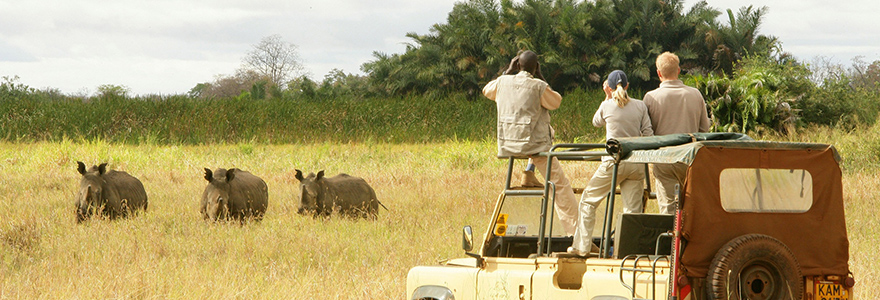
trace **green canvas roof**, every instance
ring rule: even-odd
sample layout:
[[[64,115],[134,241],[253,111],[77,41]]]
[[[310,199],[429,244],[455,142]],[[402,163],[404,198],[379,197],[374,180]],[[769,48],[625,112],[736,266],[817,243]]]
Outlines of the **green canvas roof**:
[[[825,144],[761,141],[754,140],[746,135],[738,133],[695,133],[693,134],[676,134],[660,136],[628,138],[609,139],[606,144],[606,150],[609,154],[623,158],[623,162],[638,163],[654,163],[667,164],[682,163],[690,165],[699,149],[707,146],[714,147],[719,147],[751,149],[802,150],[810,149],[815,150],[824,150],[830,148],[834,151],[835,159],[839,162],[840,158],[833,146]]]

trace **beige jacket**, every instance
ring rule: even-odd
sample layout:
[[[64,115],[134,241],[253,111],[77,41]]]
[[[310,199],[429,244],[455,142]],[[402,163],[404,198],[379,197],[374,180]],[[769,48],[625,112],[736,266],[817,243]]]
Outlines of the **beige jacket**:
[[[498,115],[497,122],[498,156],[526,156],[549,150],[552,144],[552,129],[550,125],[549,111],[558,108],[561,102],[561,96],[550,88],[546,82],[534,78],[527,72],[523,71],[515,75],[503,75],[487,84],[483,89],[483,94],[488,98],[495,101]]]
[[[661,135],[681,133],[708,132],[711,124],[709,119],[705,101],[699,90],[685,85],[679,80],[662,81],[658,88],[645,94],[643,101],[647,107],[655,135]]]

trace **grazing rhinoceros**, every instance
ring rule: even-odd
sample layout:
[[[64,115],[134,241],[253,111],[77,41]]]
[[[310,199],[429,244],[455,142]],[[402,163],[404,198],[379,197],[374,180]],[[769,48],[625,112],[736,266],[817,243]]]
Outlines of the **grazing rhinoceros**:
[[[233,168],[228,170],[219,168],[212,172],[209,168],[205,168],[205,179],[209,182],[204,191],[201,202],[201,212],[204,218],[216,221],[232,219],[243,222],[248,218],[252,218],[258,221],[262,219],[268,205],[268,188],[266,183],[260,178],[246,171]]]
[[[85,164],[77,161],[78,166],[77,170],[82,176],[76,202],[76,219],[78,223],[90,218],[94,212],[112,219],[119,217],[125,217],[134,212],[147,209],[147,195],[141,181],[125,172],[112,170],[106,171],[107,163],[103,163],[98,166],[92,166],[87,170]]]
[[[374,190],[370,187],[364,179],[344,174],[339,174],[330,178],[324,178],[324,171],[320,171],[316,174],[312,173],[304,178],[301,171],[297,169],[295,177],[301,182],[301,205],[298,211],[300,215],[310,213],[314,216],[329,216],[334,210],[343,215],[373,219],[377,218],[379,205],[386,209],[378,200]]]

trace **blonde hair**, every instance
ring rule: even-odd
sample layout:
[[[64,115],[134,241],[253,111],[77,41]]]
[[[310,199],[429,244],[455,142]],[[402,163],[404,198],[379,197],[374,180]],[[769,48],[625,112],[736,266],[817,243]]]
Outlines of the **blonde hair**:
[[[680,71],[680,61],[678,56],[671,52],[667,51],[659,55],[656,60],[656,65],[657,69],[662,77],[672,79],[677,78]]]
[[[625,107],[628,103],[630,99],[627,92],[625,88],[622,84],[617,84],[617,85],[616,89],[612,92],[612,99],[614,99],[617,105],[621,108]]]

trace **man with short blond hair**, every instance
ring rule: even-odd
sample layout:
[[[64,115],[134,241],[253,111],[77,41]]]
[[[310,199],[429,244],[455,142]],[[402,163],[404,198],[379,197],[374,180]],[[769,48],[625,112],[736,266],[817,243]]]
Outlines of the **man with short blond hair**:
[[[678,79],[681,70],[678,56],[670,52],[664,52],[656,58],[657,73],[661,81],[660,87],[645,94],[644,99],[655,135],[663,135],[681,133],[708,132],[711,124],[709,119],[705,101],[699,90],[685,85]],[[687,170],[685,164],[654,164],[653,169],[657,191],[657,199],[660,213],[669,214],[674,213],[674,188],[676,184],[682,185]]]
[[[667,51],[658,56],[656,60],[656,65],[659,75],[663,78],[677,79],[680,72],[680,62],[678,56],[673,53]]]

